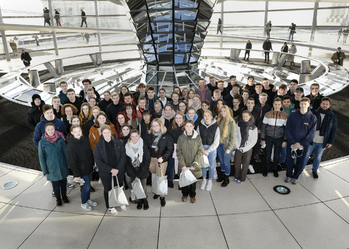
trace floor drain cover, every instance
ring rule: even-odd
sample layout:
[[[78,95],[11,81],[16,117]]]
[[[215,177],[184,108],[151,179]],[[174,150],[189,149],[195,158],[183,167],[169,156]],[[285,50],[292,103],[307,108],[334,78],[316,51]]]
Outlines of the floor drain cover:
[[[18,185],[18,182],[16,181],[11,181],[9,182],[8,182],[2,185],[2,189],[7,190],[13,188]]]
[[[290,193],[291,192],[289,188],[285,186],[279,185],[278,185],[273,188],[275,192],[279,193],[280,194],[286,195]]]

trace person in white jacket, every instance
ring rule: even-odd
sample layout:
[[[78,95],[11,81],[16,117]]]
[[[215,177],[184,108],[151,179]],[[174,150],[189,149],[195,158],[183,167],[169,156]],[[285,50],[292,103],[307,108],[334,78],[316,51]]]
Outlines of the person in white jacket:
[[[246,110],[242,112],[242,115],[238,122],[236,141],[236,149],[234,158],[235,172],[235,177],[234,181],[238,183],[244,182],[246,178],[249,164],[252,154],[252,149],[256,143],[258,138],[258,130],[255,125],[254,116],[248,111]]]

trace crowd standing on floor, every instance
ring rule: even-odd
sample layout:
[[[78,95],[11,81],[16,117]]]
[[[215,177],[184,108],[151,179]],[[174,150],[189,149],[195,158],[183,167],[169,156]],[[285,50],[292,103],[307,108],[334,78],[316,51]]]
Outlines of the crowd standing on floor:
[[[315,154],[312,172],[314,179],[319,178],[318,171],[323,151],[332,147],[337,129],[337,119],[331,108],[331,100],[319,94],[319,86],[316,82],[311,85],[311,93],[305,97],[303,88],[298,86],[298,80],[291,80],[288,85],[282,84],[277,88],[266,78],[256,83],[253,76],[249,76],[246,85],[242,86],[236,82],[236,77],[232,75],[226,88],[224,80],[216,80],[214,76],[209,77],[209,84],[202,77],[198,82],[198,89],[174,87],[172,92],[167,94],[164,88],[158,89],[158,95],[153,87],[140,82],[135,93],[131,93],[126,85],[121,86],[120,92],[105,91],[102,98],[88,79],[82,80],[83,88],[78,96],[64,81],[60,83],[61,90],[58,96],[53,97],[51,104],[45,104],[37,93],[32,96],[32,107],[28,112],[28,125],[34,132],[33,141],[38,150],[42,172],[52,184],[58,207],[69,202],[66,189],[68,174],[73,175],[76,182],[81,184],[81,207],[85,210],[89,211],[98,204],[90,198],[90,192],[94,190],[91,185],[92,180],[103,183],[105,204],[111,214],[117,214],[115,207],[109,205],[109,191],[113,188],[112,184],[121,186],[125,184],[130,190],[130,201],[137,204],[137,208],[147,210],[149,206],[146,193],[147,183],[152,182],[153,199],[159,199],[162,207],[166,205],[167,188],[173,188],[176,175],[180,175],[180,181],[186,177],[191,178],[191,182],[181,188],[183,203],[189,196],[191,204],[196,202],[196,179],[202,178],[200,190],[212,191],[214,177],[225,188],[230,182],[230,175],[233,168],[234,181],[239,184],[245,182],[248,171],[255,173],[251,160],[261,163],[260,155],[263,151],[266,158],[262,173],[265,178],[269,172],[273,172],[274,177],[279,177],[278,169],[286,169],[286,181],[297,185],[297,180],[306,165],[310,155]],[[160,192],[153,189],[155,182],[167,176],[167,184]],[[135,182],[145,190],[145,195],[139,198],[138,187],[134,190]],[[120,205],[122,211],[126,210],[126,205]],[[220,170],[215,170],[219,160]]]

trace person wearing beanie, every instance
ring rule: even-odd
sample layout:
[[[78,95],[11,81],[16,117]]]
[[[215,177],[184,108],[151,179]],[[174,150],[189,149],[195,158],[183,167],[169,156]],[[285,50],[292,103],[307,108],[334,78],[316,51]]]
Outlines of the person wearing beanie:
[[[40,122],[42,114],[43,114],[42,107],[45,103],[41,98],[42,97],[38,94],[34,94],[32,97],[32,101],[31,103],[32,107],[28,110],[27,117],[27,123],[29,127],[33,130],[34,130],[36,125]]]

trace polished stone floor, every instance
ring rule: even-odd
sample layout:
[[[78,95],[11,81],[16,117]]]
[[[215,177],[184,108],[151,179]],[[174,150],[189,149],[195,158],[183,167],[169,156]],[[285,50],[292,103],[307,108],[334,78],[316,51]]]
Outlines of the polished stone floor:
[[[247,181],[239,185],[233,181],[226,188],[222,188],[215,181],[211,192],[201,191],[198,184],[196,204],[181,202],[181,193],[177,189],[177,181],[174,188],[169,190],[166,207],[161,208],[158,200],[149,199],[150,210],[137,210],[135,204],[130,204],[127,211],[121,212],[116,216],[107,213],[103,201],[103,185],[93,182],[96,192],[91,194],[91,198],[100,204],[89,213],[80,208],[80,193],[77,187],[69,192],[70,203],[57,208],[55,200],[51,195],[51,184],[43,177],[41,172],[0,163],[0,185],[12,180],[20,182],[15,188],[8,190],[0,189],[0,248],[36,248],[142,248],[146,249],[165,248],[240,248],[260,248],[293,249],[297,248],[324,249],[332,248],[339,249],[349,248],[349,156],[322,163],[319,172],[319,179],[313,179],[309,166],[299,179],[299,184],[284,183],[285,172],[280,172],[280,178],[275,178],[271,175],[265,178],[260,174],[248,175]],[[288,195],[281,195],[274,192],[273,187],[280,184],[288,186],[292,192]],[[152,195],[148,186],[148,195]]]

